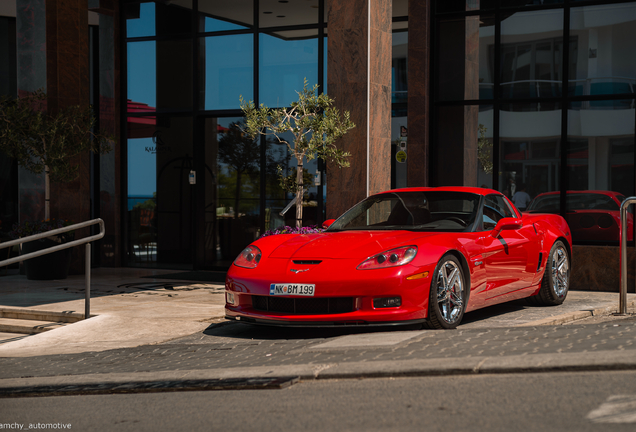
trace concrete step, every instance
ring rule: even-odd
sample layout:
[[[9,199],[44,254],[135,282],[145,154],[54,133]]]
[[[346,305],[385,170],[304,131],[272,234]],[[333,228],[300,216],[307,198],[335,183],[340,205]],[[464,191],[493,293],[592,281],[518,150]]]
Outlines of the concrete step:
[[[46,321],[62,323],[73,323],[84,319],[84,314],[80,313],[66,312],[54,312],[4,306],[0,308],[0,318],[5,318],[21,320],[27,320]]]
[[[68,323],[60,322],[43,321],[35,320],[13,319],[7,318],[0,318],[0,332],[5,333],[30,334],[36,334],[62,327]]]
[[[30,336],[31,335],[12,333],[8,333],[0,332],[0,346],[5,343],[11,342],[13,341],[22,339]]]

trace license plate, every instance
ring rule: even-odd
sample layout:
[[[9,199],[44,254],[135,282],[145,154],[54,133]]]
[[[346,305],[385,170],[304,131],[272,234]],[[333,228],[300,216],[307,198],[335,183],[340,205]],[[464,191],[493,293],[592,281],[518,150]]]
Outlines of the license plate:
[[[289,295],[310,296],[314,296],[315,290],[315,284],[302,284],[280,283],[270,284],[270,295]]]

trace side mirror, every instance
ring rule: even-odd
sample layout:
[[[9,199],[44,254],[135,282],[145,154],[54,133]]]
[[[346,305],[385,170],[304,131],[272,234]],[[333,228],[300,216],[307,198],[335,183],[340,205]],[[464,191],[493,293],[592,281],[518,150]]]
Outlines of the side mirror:
[[[328,219],[322,223],[322,228],[326,229],[330,227],[328,226],[331,226],[335,220],[336,219]]]
[[[522,228],[524,222],[520,219],[514,218],[504,218],[500,219],[496,226],[491,232],[491,237],[497,238],[502,230],[516,230]]]

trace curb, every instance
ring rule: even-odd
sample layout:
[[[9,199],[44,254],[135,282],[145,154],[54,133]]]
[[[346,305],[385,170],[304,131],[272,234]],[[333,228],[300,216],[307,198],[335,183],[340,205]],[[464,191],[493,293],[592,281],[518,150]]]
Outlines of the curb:
[[[514,327],[542,326],[557,325],[561,325],[587,318],[594,316],[601,316],[610,315],[618,311],[616,306],[606,306],[608,307],[598,308],[592,310],[588,310],[572,312],[526,323],[520,324]],[[636,307],[636,301],[633,301],[627,304],[627,309]]]
[[[0,308],[0,318],[31,320],[44,321],[51,321],[67,323],[72,323],[84,320],[84,314],[80,313],[41,311],[43,310],[28,309],[13,307],[8,307],[4,306]],[[89,318],[93,316],[95,315],[90,315]]]
[[[165,391],[237,389],[250,388],[236,384],[236,380],[293,380],[297,378],[304,381],[339,379],[443,376],[460,375],[600,371],[636,370],[636,350],[604,351],[561,354],[544,354],[509,356],[455,358],[389,361],[310,364],[268,367],[228,368],[197,370],[96,374],[4,379],[0,379],[0,398],[69,394],[102,394],[106,392],[120,392],[133,393]],[[187,386],[192,383],[198,383],[197,387]]]

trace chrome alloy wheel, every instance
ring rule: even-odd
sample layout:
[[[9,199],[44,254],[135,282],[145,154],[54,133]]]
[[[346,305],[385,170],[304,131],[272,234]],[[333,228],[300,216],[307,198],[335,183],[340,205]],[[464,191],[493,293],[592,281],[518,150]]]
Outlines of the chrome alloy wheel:
[[[551,262],[552,287],[553,291],[559,298],[565,296],[567,293],[569,285],[569,264],[567,252],[563,246],[559,245],[552,253]]]
[[[441,318],[448,324],[454,324],[461,316],[463,308],[463,279],[460,267],[453,260],[447,260],[440,267],[437,276],[437,300]]]

